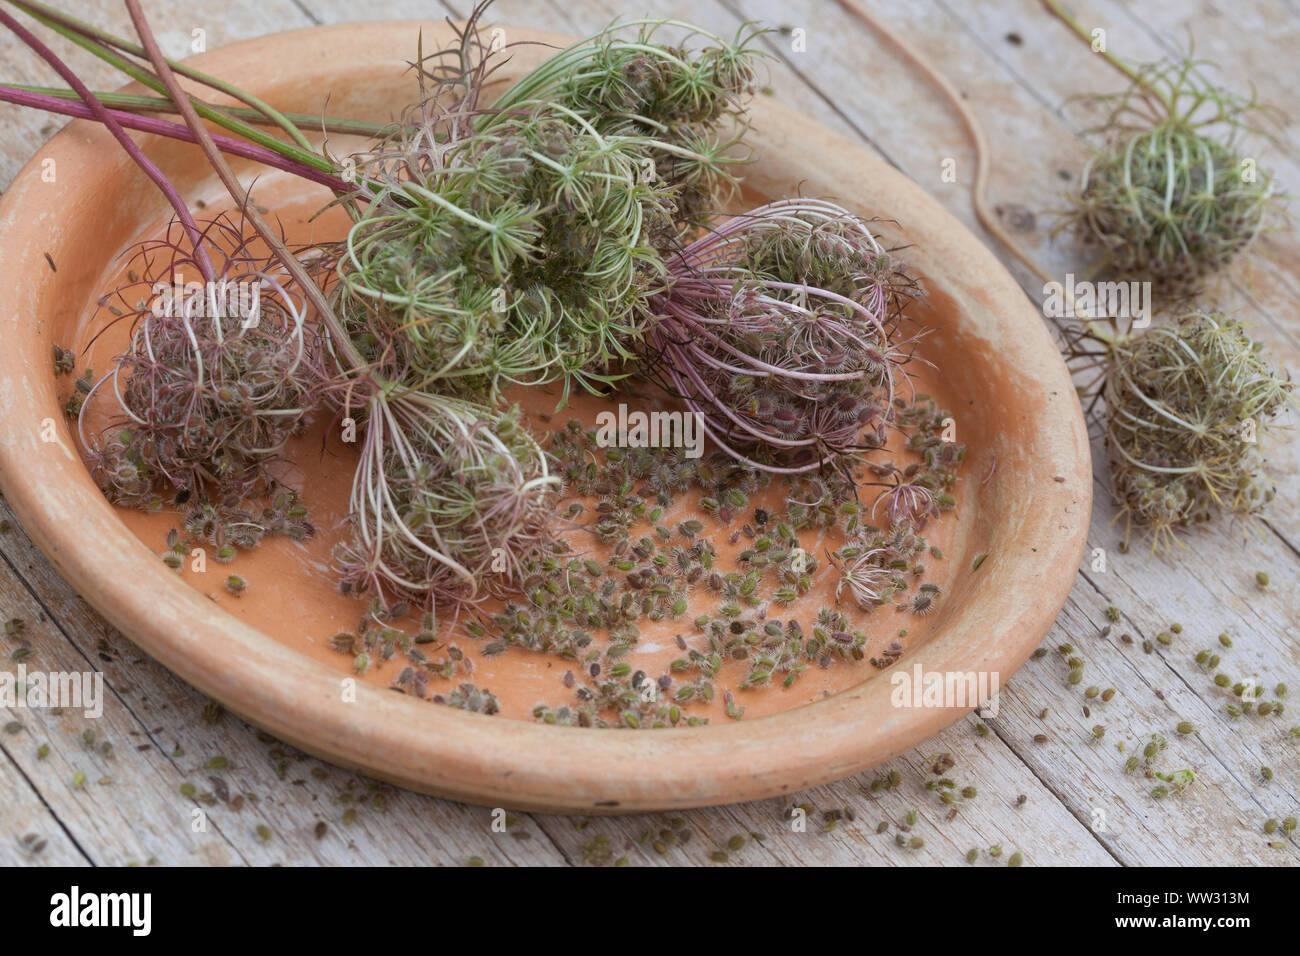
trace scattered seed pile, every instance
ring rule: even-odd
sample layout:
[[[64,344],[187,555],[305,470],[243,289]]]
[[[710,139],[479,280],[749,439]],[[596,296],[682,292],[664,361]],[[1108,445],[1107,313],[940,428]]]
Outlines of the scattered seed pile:
[[[928,614],[940,596],[940,587],[925,580],[927,562],[942,560],[940,549],[928,546],[921,532],[956,503],[952,493],[964,448],[940,438],[948,414],[920,394],[910,403],[896,399],[897,425],[908,433],[904,464],[885,461],[869,464],[857,484],[835,472],[777,477],[719,452],[695,461],[676,448],[600,448],[596,431],[573,421],[550,437],[553,468],[574,498],[563,512],[582,529],[522,562],[518,596],[493,615],[462,622],[488,658],[516,649],[557,655],[570,665],[563,679],[569,703],[539,702],[533,716],[548,723],[631,728],[698,724],[707,719],[686,706],[720,699],[729,718],[744,715],[743,693],[776,684],[789,689],[808,668],[867,660],[879,668],[890,665],[904,652],[898,640],[869,655],[867,633],[853,620],[891,605],[899,612]],[[443,658],[431,658],[421,646],[436,640],[432,617],[414,638],[392,625],[381,627],[375,605],[358,634],[337,635],[332,646],[367,663],[403,651],[410,661],[393,683],[421,698],[431,694],[429,679],[452,680],[474,674],[472,660],[454,644]],[[662,674],[648,674],[627,660],[637,650],[643,623],[680,620],[679,654]],[[812,589],[817,573],[835,574],[837,605],[807,615],[782,613]],[[783,513],[752,506],[751,496],[777,482],[786,491]],[[722,567],[713,535],[743,545],[732,567]],[[718,685],[726,662],[744,662],[734,690]],[[700,516],[665,524],[665,514],[684,503]],[[859,498],[872,476],[884,487],[869,508]],[[818,542],[839,541],[825,567],[815,554]],[[712,612],[687,615],[711,599]]]

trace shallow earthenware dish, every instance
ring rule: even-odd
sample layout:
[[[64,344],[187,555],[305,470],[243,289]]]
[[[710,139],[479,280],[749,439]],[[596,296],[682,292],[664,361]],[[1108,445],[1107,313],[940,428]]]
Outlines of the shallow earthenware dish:
[[[862,666],[862,682],[833,696],[767,716],[688,729],[624,732],[555,727],[470,714],[359,683],[353,703],[340,693],[340,671],[296,652],[224,610],[172,573],[123,523],[92,482],[65,423],[52,370],[52,346],[71,339],[112,262],[143,229],[167,215],[160,196],[99,127],[76,121],[52,139],[17,177],[0,202],[0,287],[6,290],[0,363],[0,485],[30,535],[77,590],[131,640],[197,688],[266,731],[328,760],[404,786],[482,804],[530,809],[614,812],[720,804],[796,791],[872,767],[935,734],[972,707],[895,707],[891,672]],[[1005,681],[1026,660],[1062,608],[1082,554],[1089,520],[1091,480],[1085,426],[1069,377],[1038,312],[987,248],[920,188],[870,152],[761,97],[753,106],[755,163],[746,171],[747,191],[759,198],[803,194],[831,198],[868,217],[879,217],[884,235],[923,278],[929,294],[918,320],[932,329],[923,352],[942,358],[942,374],[969,454],[963,474],[960,523],[949,551],[957,572],[929,638],[894,666],[909,673],[990,673]],[[236,44],[193,58],[199,69],[229,78],[287,111],[332,115],[393,117],[413,95],[407,64],[421,29],[426,47],[450,34],[446,23],[382,22],[288,32]],[[142,137],[147,149],[187,196],[212,178],[194,147]],[[564,45],[562,37],[516,28],[509,38]],[[543,46],[527,46],[511,66],[528,66],[549,54]],[[58,164],[57,186],[41,180],[47,158]],[[41,441],[45,420],[57,422],[59,441]]]

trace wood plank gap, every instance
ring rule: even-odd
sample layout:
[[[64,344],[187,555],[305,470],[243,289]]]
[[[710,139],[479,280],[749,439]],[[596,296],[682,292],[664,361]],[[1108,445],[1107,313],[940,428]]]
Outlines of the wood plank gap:
[[[302,0],[290,0],[293,6],[299,10],[315,26],[322,25],[323,21],[314,14]]]
[[[47,811],[54,822],[77,851],[91,867],[99,866],[77,839],[70,829],[48,801],[14,756],[3,743],[0,743],[0,752],[22,778],[33,794]]]

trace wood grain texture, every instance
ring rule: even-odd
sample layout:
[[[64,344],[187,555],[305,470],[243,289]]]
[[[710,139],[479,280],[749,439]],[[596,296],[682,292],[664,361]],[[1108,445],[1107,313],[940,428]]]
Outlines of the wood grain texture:
[[[852,807],[857,818],[823,834],[819,817],[795,833],[780,801],[643,817],[592,819],[522,815],[503,833],[494,832],[492,811],[391,789],[306,758],[229,716],[205,719],[205,700],[108,628],[68,587],[15,525],[0,535],[0,618],[24,617],[34,655],[48,669],[100,668],[110,692],[93,746],[83,740],[87,720],[28,711],[0,714],[25,726],[0,738],[0,862],[323,863],[458,864],[475,855],[492,864],[704,863],[735,834],[762,835],[731,856],[734,864],[959,864],[968,849],[1002,845],[1001,858],[980,855],[980,865],[999,864],[1019,849],[1028,864],[1297,864],[1300,849],[1269,849],[1261,823],[1300,811],[1300,743],[1286,736],[1300,716],[1229,718],[1223,708],[1227,696],[1192,661],[1198,649],[1214,646],[1233,677],[1299,686],[1300,477],[1298,444],[1285,436],[1268,451],[1279,468],[1278,498],[1267,520],[1248,534],[1228,526],[1190,536],[1187,548],[1167,558],[1120,551],[1100,453],[1090,547],[1106,549],[1106,571],[1083,569],[1065,610],[1042,646],[1050,651],[1014,675],[988,736],[977,736],[973,717],[876,771],[795,797],[821,810]],[[1009,228],[1054,273],[1085,270],[1090,253],[1052,229],[1068,182],[1086,157],[1097,112],[1065,100],[1075,94],[1119,89],[1122,79],[1036,3],[888,2],[870,4],[887,24],[941,66],[979,113],[995,150],[989,194]],[[1042,288],[973,218],[968,193],[973,156],[957,116],[887,45],[833,4],[814,0],[664,0],[648,10],[728,33],[747,19],[806,30],[807,51],[795,52],[787,35],[768,35],[773,96],[873,147],[978,232],[1037,301]],[[1300,31],[1295,5],[1252,0],[1226,11],[1209,2],[1081,0],[1070,5],[1085,25],[1106,27],[1111,50],[1136,61],[1170,54],[1191,40],[1234,88],[1254,80],[1263,98],[1292,118],[1261,158],[1293,192],[1300,181],[1294,127],[1300,68],[1292,54]],[[1211,291],[1214,303],[1249,320],[1282,365],[1300,369],[1300,245],[1285,227]],[[164,48],[179,55],[195,27],[206,29],[209,46],[273,30],[349,19],[430,15],[424,0],[360,5],[342,0],[220,1],[192,25],[175,13],[157,17]],[[607,2],[501,2],[492,17],[506,23],[583,33],[642,10]],[[1124,759],[1154,732],[1169,738],[1162,769],[1195,769],[1198,780],[1185,794],[1155,801],[1142,773],[1123,774]],[[0,184],[6,183],[56,123],[0,105]],[[957,762],[947,775],[980,795],[945,807],[924,785],[934,755],[947,752]],[[0,36],[0,75],[24,82],[48,82],[38,63]],[[246,797],[241,808],[203,805],[179,792],[187,781],[204,794],[220,788]],[[126,14],[111,0],[95,0],[81,16],[123,33]],[[1087,661],[1085,683],[1071,688],[1056,647],[1069,641]],[[922,848],[897,848],[896,827],[914,807]],[[902,786],[872,798],[868,785],[895,768]],[[1109,703],[1085,702],[1082,689],[1117,687]],[[112,78],[82,56],[88,79],[107,86]],[[942,183],[939,163],[957,159],[958,182]],[[1169,647],[1153,639],[1175,621],[1184,628]],[[21,841],[30,832],[47,840],[35,855]],[[1108,605],[1124,615],[1102,638]],[[1252,581],[1262,568],[1275,584],[1261,592]],[[228,758],[228,771],[203,769],[214,755]],[[207,831],[193,830],[195,808],[207,811]],[[1173,730],[1185,719],[1197,729],[1184,737]],[[447,11],[461,17],[469,3],[456,0]],[[71,787],[78,769],[88,776],[83,789]],[[1230,651],[1216,644],[1221,631],[1232,636]],[[1271,766],[1275,779],[1262,783],[1260,765]]]

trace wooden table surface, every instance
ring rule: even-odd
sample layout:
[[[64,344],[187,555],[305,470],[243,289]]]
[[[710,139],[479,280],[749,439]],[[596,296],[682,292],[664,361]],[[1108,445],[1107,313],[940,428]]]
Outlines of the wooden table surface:
[[[1278,496],[1265,521],[1196,533],[1173,556],[1151,556],[1141,544],[1122,554],[1099,444],[1094,446],[1097,500],[1084,567],[1044,647],[1003,689],[1000,712],[982,736],[973,716],[882,768],[797,797],[817,810],[805,832],[793,832],[780,799],[671,815],[607,818],[520,815],[501,833],[490,810],[394,789],[310,758],[220,710],[113,631],[59,576],[0,503],[0,619],[24,618],[33,662],[45,670],[102,670],[107,704],[101,719],[24,709],[0,714],[0,864],[463,864],[477,857],[489,864],[704,864],[736,834],[757,834],[730,858],[736,864],[964,865],[968,850],[980,849],[978,865],[1003,865],[1019,850],[1026,865],[1299,864],[1297,840],[1263,833],[1264,821],[1300,813],[1300,703],[1282,717],[1228,717],[1227,695],[1192,658],[1213,645],[1234,677],[1300,686],[1296,629],[1300,624],[1300,446],[1284,431],[1268,450],[1278,474]],[[1052,236],[1055,214],[1087,154],[1086,130],[1100,114],[1067,98],[1121,87],[1120,77],[1034,1],[887,0],[870,8],[947,73],[985,124],[994,156],[988,193],[1004,223],[1056,274],[1084,272],[1090,257],[1069,235]],[[865,142],[922,185],[989,243],[1037,302],[1043,286],[976,225],[969,200],[972,147],[956,113],[881,39],[826,0],[663,0],[629,6],[612,0],[499,0],[492,21],[588,34],[620,16],[654,15],[691,20],[726,35],[747,19],[785,28],[766,37],[772,95]],[[1296,117],[1300,87],[1300,3],[1296,1],[1075,0],[1071,7],[1085,26],[1106,28],[1110,51],[1139,62],[1175,53],[1190,40],[1232,89],[1255,85],[1263,100]],[[147,4],[165,51],[183,56],[198,28],[210,47],[259,34],[356,18],[464,16],[469,1],[221,0]],[[1283,366],[1300,370],[1300,248],[1290,227],[1272,233],[1210,293],[1217,306],[1245,318]],[[0,104],[0,185],[6,184],[60,121]],[[1157,800],[1142,773],[1124,774],[1125,759],[1155,733],[1166,736],[1165,770],[1192,769],[1197,779],[1184,793]],[[1300,185],[1300,148],[1289,120],[1258,160],[1293,191]],[[20,83],[54,83],[35,58],[7,35],[0,38],[0,77]],[[1087,659],[1087,683],[1118,692],[1083,715],[1083,685],[1071,687],[1056,647],[1067,641]],[[924,785],[937,754],[956,761],[947,776],[979,793],[948,806]],[[79,0],[77,14],[121,35],[131,32],[125,12],[115,0]],[[56,42],[95,89],[117,85],[117,78],[88,55]],[[228,797],[207,807],[208,827],[195,832],[188,785]],[[899,848],[894,837],[912,809],[920,848]],[[821,812],[848,807],[855,817],[823,832]],[[872,795],[870,782],[895,769],[901,785]],[[1183,629],[1170,646],[1154,639],[1176,621]],[[956,159],[957,183],[941,176],[947,158]],[[1110,605],[1122,619],[1103,637]],[[0,637],[6,668],[16,642]],[[1105,570],[1093,569],[1095,548],[1105,549]],[[1259,569],[1272,578],[1266,591],[1254,584]],[[1174,732],[1181,720],[1195,724],[1191,735]],[[205,769],[218,756],[228,768]]]

